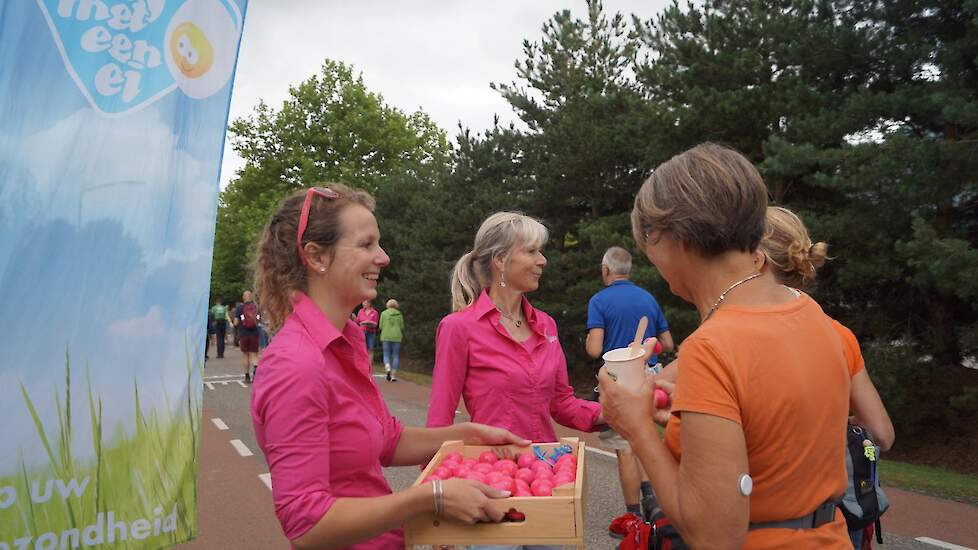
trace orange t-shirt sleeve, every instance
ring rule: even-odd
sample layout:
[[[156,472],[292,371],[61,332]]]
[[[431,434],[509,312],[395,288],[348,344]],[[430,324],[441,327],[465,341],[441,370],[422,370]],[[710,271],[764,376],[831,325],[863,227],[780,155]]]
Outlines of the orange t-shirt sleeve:
[[[837,321],[833,319],[832,324],[842,341],[843,345],[843,352],[845,357],[850,379],[865,367],[864,361],[858,341],[852,331]]]
[[[737,375],[730,366],[708,341],[691,336],[684,343],[680,353],[680,366],[672,409],[673,414],[684,412],[697,412],[725,418],[742,425]]]

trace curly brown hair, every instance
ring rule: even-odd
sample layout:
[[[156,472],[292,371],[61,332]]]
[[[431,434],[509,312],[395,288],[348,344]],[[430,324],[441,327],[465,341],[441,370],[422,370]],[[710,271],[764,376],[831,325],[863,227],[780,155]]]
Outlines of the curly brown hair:
[[[291,297],[296,290],[307,292],[308,279],[307,268],[299,255],[296,239],[301,211],[308,190],[304,189],[289,195],[266,226],[258,243],[254,264],[255,288],[262,300],[262,309],[272,331],[278,330],[292,310]],[[341,235],[339,214],[345,207],[356,204],[373,211],[375,204],[373,197],[364,191],[336,183],[318,185],[336,191],[341,197],[330,200],[313,193],[308,222],[301,244],[314,243],[330,254]]]

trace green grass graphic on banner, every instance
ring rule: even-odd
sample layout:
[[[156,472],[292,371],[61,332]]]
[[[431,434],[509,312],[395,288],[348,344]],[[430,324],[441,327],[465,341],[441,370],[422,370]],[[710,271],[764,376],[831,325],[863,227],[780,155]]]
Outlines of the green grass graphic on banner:
[[[134,428],[127,431],[120,423],[109,435],[102,421],[102,398],[93,391],[87,372],[85,389],[89,419],[72,418],[72,399],[76,399],[70,352],[65,352],[65,386],[63,395],[54,395],[59,419],[56,426],[44,426],[35,408],[34,402],[22,384],[23,405],[29,412],[48,460],[47,467],[28,467],[21,458],[18,471],[0,472],[0,550],[72,548],[163,548],[188,540],[197,534],[196,476],[198,467],[200,402],[193,390],[194,371],[200,372],[200,362],[192,363],[185,344],[186,380],[186,399],[177,404],[164,395],[165,409],[143,410],[138,383],[134,382],[132,397]],[[83,462],[72,456],[74,422],[90,422],[94,457]]]

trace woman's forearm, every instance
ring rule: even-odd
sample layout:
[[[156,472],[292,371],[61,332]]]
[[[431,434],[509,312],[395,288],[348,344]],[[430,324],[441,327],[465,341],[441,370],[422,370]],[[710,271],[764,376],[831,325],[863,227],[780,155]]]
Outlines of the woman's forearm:
[[[467,422],[448,426],[435,428],[405,427],[394,454],[392,465],[397,466],[415,465],[427,463],[435,454],[444,442],[448,440],[468,440],[472,435],[471,425]]]
[[[433,498],[430,484],[424,484],[403,491],[378,497],[355,498],[351,497],[338,499],[317,524],[304,534],[291,542],[298,550],[323,550],[346,547],[356,543],[365,541],[402,526],[408,520],[418,514],[433,510]]]

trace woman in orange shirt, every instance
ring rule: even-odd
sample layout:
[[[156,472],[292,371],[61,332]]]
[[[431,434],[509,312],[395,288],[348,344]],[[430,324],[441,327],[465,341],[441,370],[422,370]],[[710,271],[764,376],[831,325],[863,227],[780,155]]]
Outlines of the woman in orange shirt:
[[[786,208],[772,206],[767,209],[767,229],[756,258],[758,266],[764,277],[771,277],[781,284],[804,291],[813,285],[817,269],[823,265],[827,258],[828,245],[823,242],[813,243],[803,222],[796,214]],[[889,450],[894,442],[895,434],[892,422],[866,369],[858,341],[852,331],[832,318],[832,323],[842,340],[851,382],[849,406],[853,424],[867,428],[883,451]],[[850,530],[850,537],[855,547],[860,548],[863,535],[863,529]]]
[[[813,243],[802,220],[789,209],[772,206],[767,209],[767,230],[761,242],[757,261],[763,275],[775,278],[778,283],[800,290],[806,290],[813,286],[817,271],[827,259],[828,245],[823,242]],[[895,438],[892,422],[866,369],[858,341],[853,333],[846,327],[833,319],[833,325],[843,342],[847,364],[851,379],[850,398],[850,409],[854,423],[869,429],[884,452],[891,448]]]
[[[684,342],[665,440],[659,438],[651,420],[655,413],[651,379],[639,388],[620,386],[603,369],[599,376],[605,420],[627,439],[649,475],[662,510],[690,546],[718,548],[851,548],[843,517],[834,504],[845,492],[844,440],[848,410],[849,379],[842,341],[819,306],[810,298],[762,276],[755,268],[755,254],[765,231],[767,190],[756,168],[738,152],[713,144],[702,144],[658,166],[639,191],[631,217],[634,239],[676,294],[696,306],[702,325]]]

